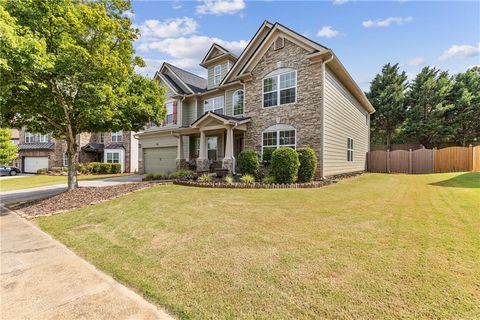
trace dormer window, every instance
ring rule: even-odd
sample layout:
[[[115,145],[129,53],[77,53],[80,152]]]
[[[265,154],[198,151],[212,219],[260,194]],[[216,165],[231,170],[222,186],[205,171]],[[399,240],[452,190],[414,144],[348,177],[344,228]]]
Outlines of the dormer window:
[[[48,134],[39,134],[39,142],[43,143],[47,143],[48,141]]]
[[[34,136],[33,134],[29,132],[25,132],[25,143],[30,143],[34,142]]]
[[[297,90],[296,71],[294,70],[266,77],[263,81],[263,107],[269,107],[282,105],[296,102],[296,88]]]
[[[221,81],[221,65],[216,65],[214,68],[214,77],[213,82],[214,80],[214,85],[216,85],[220,83]]]

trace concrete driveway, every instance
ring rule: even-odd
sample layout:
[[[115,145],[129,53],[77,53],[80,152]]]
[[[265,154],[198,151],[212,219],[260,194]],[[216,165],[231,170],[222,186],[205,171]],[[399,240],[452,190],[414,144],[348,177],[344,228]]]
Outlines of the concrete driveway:
[[[43,232],[31,223],[20,218],[6,209],[2,208],[0,214],[1,259],[0,264],[1,275],[0,280],[1,289],[0,310],[1,319],[172,319],[168,314],[149,303],[140,296],[103,273],[76,255],[60,243]]]
[[[66,184],[58,184],[54,185],[33,188],[4,192],[0,192],[0,204],[9,205],[16,203],[37,200],[49,197],[60,193],[66,190],[67,188]],[[79,181],[79,186],[86,187],[98,187],[115,185],[134,182],[138,182],[142,181],[143,175],[127,175],[117,177],[84,181]]]

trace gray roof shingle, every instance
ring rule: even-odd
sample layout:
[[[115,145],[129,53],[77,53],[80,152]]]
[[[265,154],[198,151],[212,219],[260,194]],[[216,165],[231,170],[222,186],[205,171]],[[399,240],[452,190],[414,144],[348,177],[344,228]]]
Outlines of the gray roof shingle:
[[[207,80],[199,76],[187,71],[177,67],[168,63],[165,63],[172,71],[177,76],[195,93],[199,93],[203,92],[207,90]]]
[[[18,145],[19,150],[54,150],[54,143],[52,142],[48,142],[50,143],[22,143]]]

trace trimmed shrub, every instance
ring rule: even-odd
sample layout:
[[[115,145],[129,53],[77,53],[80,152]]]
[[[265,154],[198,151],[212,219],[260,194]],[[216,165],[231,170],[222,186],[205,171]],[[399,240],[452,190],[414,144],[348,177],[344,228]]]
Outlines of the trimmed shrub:
[[[308,182],[313,180],[317,166],[317,156],[312,148],[298,148],[297,151],[300,164],[298,171],[298,182]]]
[[[46,168],[42,168],[37,170],[37,174],[42,175],[46,175],[48,171],[48,169]]]
[[[257,153],[252,149],[246,149],[242,151],[241,151],[239,155],[237,160],[238,168],[240,173],[245,174],[255,175],[259,167],[259,159]]]
[[[100,167],[102,163],[98,162],[92,162],[88,164],[87,167],[88,172],[93,173],[93,174],[100,173]]]
[[[121,164],[117,163],[112,163],[111,166],[111,172],[112,174],[121,173]]]
[[[206,173],[204,174],[198,178],[198,181],[203,183],[207,183],[212,181],[212,177],[208,174]]]
[[[51,167],[49,170],[50,172],[55,173],[60,173],[67,172],[68,170],[68,168],[66,167]]]
[[[150,173],[149,173],[145,175],[143,179],[143,181],[149,181],[154,180],[154,174]]]
[[[86,165],[79,163],[81,164],[77,164],[77,168],[76,166],[77,172],[78,172],[82,174],[89,173]]]
[[[263,155],[262,159],[265,164],[266,165],[268,166],[269,165],[271,161],[271,157],[273,153],[276,149],[276,148],[269,147],[265,147],[263,150]]]
[[[181,169],[169,174],[169,178],[174,179],[186,178],[193,177],[194,173],[192,170],[182,169]]]
[[[275,183],[275,178],[271,175],[267,175],[264,179],[263,177],[262,183],[267,184],[271,184]]]
[[[234,181],[232,176],[229,175],[224,178],[225,183],[230,184],[234,183],[232,182]]]
[[[300,164],[297,153],[294,149],[287,147],[280,147],[273,152],[271,162],[271,172],[275,179],[276,183],[294,183],[297,179],[298,169]]]
[[[245,175],[240,178],[241,182],[248,184],[251,184],[255,182],[255,177],[251,175],[247,174],[248,175]]]

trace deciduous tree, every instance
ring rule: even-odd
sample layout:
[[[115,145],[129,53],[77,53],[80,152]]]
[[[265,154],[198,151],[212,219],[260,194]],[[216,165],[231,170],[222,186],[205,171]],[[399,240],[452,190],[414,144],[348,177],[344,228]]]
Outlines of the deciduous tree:
[[[9,164],[14,160],[15,160],[17,156],[18,150],[17,146],[15,146],[11,140],[11,130],[7,129],[0,128],[0,164],[4,165],[8,165]]]
[[[25,126],[29,131],[45,133],[51,132],[55,138],[65,140],[67,144],[68,166],[68,190],[76,187],[76,167],[78,156],[77,133],[88,132],[129,130],[137,131],[149,121],[160,122],[164,115],[163,92],[153,80],[148,80],[134,73],[134,66],[143,65],[143,61],[134,55],[133,41],[139,36],[125,12],[131,9],[129,1],[119,0],[84,1],[80,0],[7,0],[0,3],[1,96],[0,101],[1,110],[0,125],[11,127]]]

